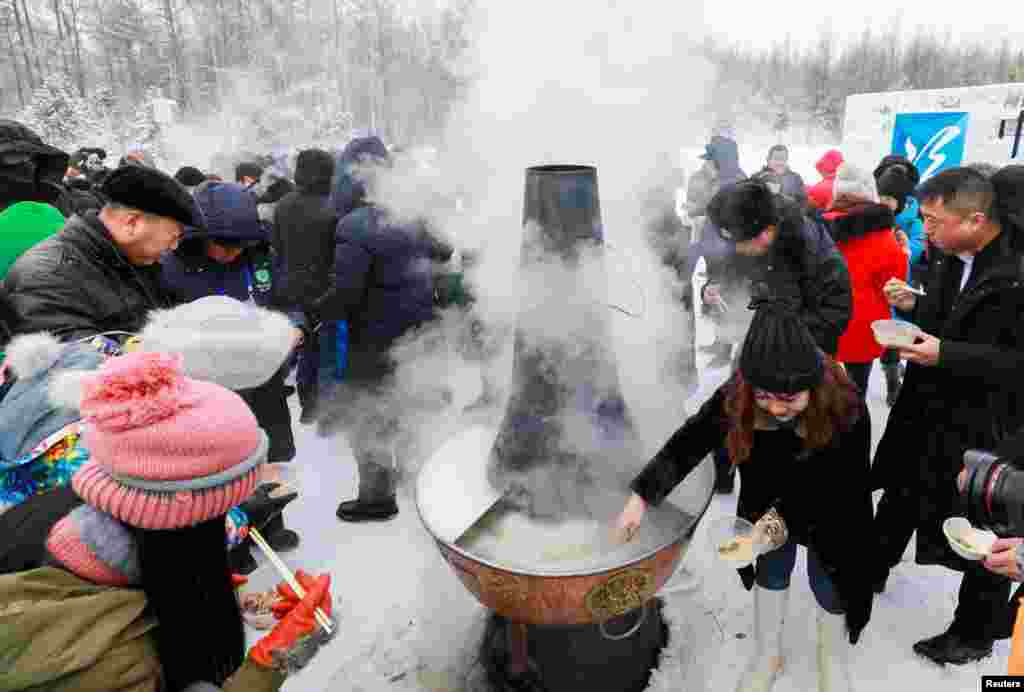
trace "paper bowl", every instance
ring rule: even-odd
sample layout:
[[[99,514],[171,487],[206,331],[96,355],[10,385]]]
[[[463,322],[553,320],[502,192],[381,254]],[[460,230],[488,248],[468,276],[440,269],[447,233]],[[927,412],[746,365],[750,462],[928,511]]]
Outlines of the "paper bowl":
[[[897,320],[878,320],[871,323],[875,339],[881,346],[895,348],[913,345],[917,337],[921,334],[921,330],[915,325]]]
[[[968,520],[962,517],[954,517],[946,520],[943,524],[943,530],[948,542],[955,553],[966,560],[979,561],[987,557],[997,537],[992,532],[975,529]],[[965,542],[960,541],[969,535],[970,539]]]
[[[723,552],[722,548],[730,548],[735,542],[752,541],[754,526],[747,520],[738,517],[722,517],[710,523],[709,532],[709,546],[715,557],[723,563],[737,569],[751,565],[757,558],[759,551],[757,545],[752,545],[749,552],[740,551],[733,556],[728,556],[731,552]]]

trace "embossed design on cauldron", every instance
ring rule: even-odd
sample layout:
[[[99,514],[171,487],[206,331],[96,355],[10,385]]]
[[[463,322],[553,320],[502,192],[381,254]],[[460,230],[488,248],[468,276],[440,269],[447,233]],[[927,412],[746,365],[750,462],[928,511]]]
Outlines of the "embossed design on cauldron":
[[[643,605],[656,592],[656,581],[651,571],[646,569],[629,569],[609,577],[605,582],[594,587],[585,597],[586,606],[593,616],[595,621],[601,621],[622,615]]]

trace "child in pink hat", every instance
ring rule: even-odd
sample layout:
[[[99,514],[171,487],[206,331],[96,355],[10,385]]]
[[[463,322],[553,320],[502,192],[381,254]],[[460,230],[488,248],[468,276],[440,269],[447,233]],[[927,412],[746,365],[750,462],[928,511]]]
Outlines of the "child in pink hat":
[[[50,529],[42,567],[0,576],[0,650],[8,651],[0,687],[51,689],[159,689],[171,692],[193,692],[213,685],[227,692],[267,692],[280,689],[287,673],[304,664],[325,638],[313,615],[317,606],[330,615],[329,577],[297,576],[306,593],[302,600],[286,586],[278,586],[277,626],[246,654],[243,623],[230,572],[224,536],[225,514],[252,493],[267,455],[267,438],[242,398],[221,386],[184,377],[180,357],[157,353],[135,353],[110,359],[97,372],[67,373],[60,387],[80,408],[91,458],[71,479],[77,502],[68,502],[69,487],[31,498],[26,504],[74,506]]]

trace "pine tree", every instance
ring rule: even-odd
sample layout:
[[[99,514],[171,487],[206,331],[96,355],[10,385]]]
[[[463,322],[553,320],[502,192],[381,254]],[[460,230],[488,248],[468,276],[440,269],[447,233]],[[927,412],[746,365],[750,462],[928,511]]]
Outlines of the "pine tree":
[[[19,117],[21,121],[37,132],[46,143],[69,152],[87,145],[97,137],[104,129],[88,102],[77,95],[73,85],[63,73],[54,73],[46,78],[34,92],[31,100]]]
[[[162,128],[156,117],[154,109],[154,101],[163,97],[160,89],[156,87],[149,87],[146,92],[142,101],[136,108],[133,119],[129,127],[132,143],[141,147],[153,164],[159,167],[165,163],[166,155]]]

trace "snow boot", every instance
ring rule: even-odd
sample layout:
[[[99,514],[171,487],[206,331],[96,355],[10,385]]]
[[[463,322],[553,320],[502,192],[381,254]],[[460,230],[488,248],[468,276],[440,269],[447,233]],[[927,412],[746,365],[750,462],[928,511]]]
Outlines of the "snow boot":
[[[398,508],[395,497],[387,499],[372,501],[357,500],[341,502],[335,515],[340,519],[348,522],[385,521],[394,518],[398,513]]]
[[[846,626],[845,614],[832,614],[819,607],[817,611],[817,636],[818,692],[853,692],[853,687],[850,666],[850,656],[852,648]]]
[[[897,399],[902,385],[903,371],[904,365],[898,363],[883,363],[882,367],[884,372],[887,385],[887,403],[890,408],[894,405]]]
[[[770,590],[755,585],[754,590],[755,634],[755,652],[741,678],[736,692],[769,692],[782,669],[784,661],[782,653],[782,634],[789,593],[788,589]]]
[[[973,640],[960,636],[952,625],[946,632],[920,641],[913,645],[914,652],[940,665],[948,664],[961,665],[984,659],[992,655],[993,649],[993,641]]]

